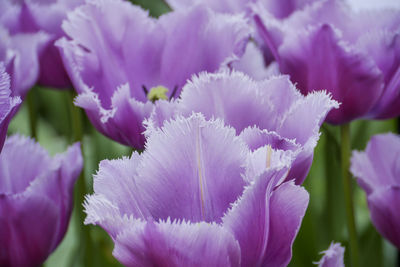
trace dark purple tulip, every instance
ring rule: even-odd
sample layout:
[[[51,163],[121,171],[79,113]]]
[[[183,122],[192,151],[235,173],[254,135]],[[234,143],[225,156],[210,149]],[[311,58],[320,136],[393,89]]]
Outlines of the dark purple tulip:
[[[354,151],[352,156],[351,165],[351,171],[357,179],[358,183],[366,193],[372,222],[380,234],[393,243],[396,247],[400,249],[400,160],[400,137],[393,134],[382,134],[372,137],[366,148],[365,152],[360,152]]]
[[[84,2],[84,0],[25,0],[21,1],[7,0],[2,0],[0,4],[0,24],[7,28],[11,35],[27,33],[31,33],[44,32],[48,35],[49,39],[43,51],[40,55],[40,72],[38,82],[42,85],[57,88],[65,88],[70,87],[70,82],[67,74],[63,66],[59,51],[54,45],[54,41],[65,35],[61,27],[62,22],[66,17],[67,12],[71,11],[76,7]],[[30,44],[29,39],[25,41],[25,45]]]
[[[6,136],[9,123],[11,119],[14,115],[21,102],[20,97],[12,97],[10,87],[10,79],[9,75],[5,72],[5,68],[3,62],[0,62],[0,152],[1,152]]]
[[[15,266],[33,267],[41,265],[61,241],[66,231],[71,213],[72,208],[74,183],[82,169],[82,158],[79,143],[75,144],[64,153],[51,158],[43,148],[32,140],[17,135],[8,138],[0,155],[0,266],[8,267]]]
[[[156,87],[163,92],[157,98],[170,99],[178,97],[182,87],[191,75],[203,71],[215,71],[224,63],[242,54],[250,34],[250,29],[242,16],[216,14],[202,6],[196,6],[187,11],[173,12],[164,15],[157,19],[149,17],[147,12],[131,3],[118,0],[105,0],[99,2],[91,1],[68,14],[68,20],[64,22],[63,28],[71,40],[64,38],[58,41],[65,65],[78,94],[76,104],[84,109],[92,123],[105,135],[123,144],[140,149],[144,148],[144,141],[142,121],[149,116],[153,108],[153,104],[149,99]]]
[[[274,19],[260,4],[254,5],[255,19],[259,34],[271,50],[279,65],[281,72],[290,75],[292,81],[296,83],[303,94],[322,89],[331,92],[334,99],[341,103],[340,108],[329,113],[327,117],[327,121],[334,124],[343,124],[359,118],[390,118],[400,114],[400,40],[399,36],[400,24],[400,11],[395,9],[389,10],[378,10],[355,12],[343,1],[337,0],[318,1],[295,13],[285,20],[281,21]]]
[[[39,75],[39,56],[47,45],[49,41],[49,35],[43,32],[31,33],[25,33],[10,35],[7,29],[0,25],[0,62],[4,63],[7,72],[10,76],[11,80],[10,91],[11,89],[11,96],[19,96],[23,98],[36,82]]]
[[[225,126],[221,120],[206,121],[201,114],[197,113],[188,118],[180,117],[165,123],[164,127],[152,130],[146,144],[146,150],[141,154],[133,153],[131,158],[101,162],[99,171],[94,178],[94,194],[88,197],[85,205],[87,216],[86,223],[98,224],[107,231],[115,243],[113,254],[120,262],[128,266],[286,266],[291,259],[291,247],[308,204],[308,193],[301,187],[291,182],[283,182],[293,159],[290,151],[275,150],[267,143],[257,152],[252,152],[241,138],[237,136],[234,129]]]
[[[345,249],[339,244],[341,243],[331,243],[330,247],[326,250],[320,253],[325,254],[322,258],[318,263],[318,267],[344,267],[344,255]]]
[[[296,151],[297,155],[296,160],[292,166],[288,179],[296,179],[296,184],[300,184],[304,181],[312,162],[313,152],[319,138],[319,129],[329,111],[338,107],[338,103],[332,99],[326,92],[316,92],[305,97],[296,89],[287,76],[276,76],[267,80],[257,81],[253,80],[244,74],[236,71],[231,72],[224,71],[215,74],[203,73],[197,76],[193,76],[192,80],[186,84],[182,91],[181,98],[174,102],[158,101],[156,108],[148,121],[148,131],[163,125],[165,120],[178,115],[189,116],[193,111],[202,113],[207,119],[220,118],[228,125],[234,128],[242,137],[251,149],[255,150],[264,144],[266,140],[271,140],[273,148]]]

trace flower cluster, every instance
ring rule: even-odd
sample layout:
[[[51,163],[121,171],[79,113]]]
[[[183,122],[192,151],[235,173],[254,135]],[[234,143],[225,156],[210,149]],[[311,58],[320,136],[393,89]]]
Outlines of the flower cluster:
[[[124,0],[0,0],[0,266],[40,266],[61,242],[68,229],[74,198],[74,185],[84,167],[80,142],[93,141],[93,128],[114,141],[131,148],[129,156],[111,160],[103,158],[91,183],[81,179],[76,198],[80,252],[91,261],[94,256],[90,243],[95,242],[88,227],[101,226],[111,238],[114,245],[112,255],[125,266],[287,266],[292,258],[292,248],[310,201],[320,201],[302,186],[309,174],[315,151],[326,149],[325,175],[332,176],[329,159],[336,159],[330,152],[338,149],[335,128],[328,125],[324,130],[330,136],[317,148],[324,121],[341,127],[341,163],[344,189],[334,196],[346,199],[346,207],[348,227],[347,237],[324,234],[318,250],[327,246],[331,240],[347,239],[352,267],[358,267],[356,223],[354,219],[350,173],[350,145],[349,123],[357,119],[391,119],[400,115],[400,9],[356,11],[344,0],[167,0],[162,3],[171,10],[157,18],[141,7]],[[372,222],[380,234],[400,250],[400,137],[393,134],[373,136],[364,152],[352,152],[351,171],[366,194]],[[61,89],[73,87],[76,93],[66,92],[76,97],[67,104],[81,107],[93,126],[81,124],[79,111],[71,106],[68,114],[74,133],[68,132],[67,140],[81,141],[70,146],[66,152],[52,157],[36,141],[18,134],[7,136],[14,129],[9,124],[20,108],[30,89],[36,85]],[[321,267],[343,267],[345,247],[332,242],[317,265]],[[35,137],[35,115],[41,116],[42,110],[34,110],[29,104],[31,135]],[[327,181],[326,206],[339,204],[330,198],[332,181]],[[85,173],[98,164],[88,155],[85,159]],[[92,193],[84,188],[88,184],[94,184]]]

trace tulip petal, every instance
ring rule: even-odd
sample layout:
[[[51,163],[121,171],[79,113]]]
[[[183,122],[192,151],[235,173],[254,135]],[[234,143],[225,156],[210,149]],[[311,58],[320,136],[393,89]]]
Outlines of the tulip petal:
[[[331,243],[330,247],[326,251],[320,252],[325,255],[322,258],[318,263],[318,267],[345,267],[344,262],[344,255],[345,249],[339,244],[341,243]]]
[[[380,189],[374,190],[374,192],[368,196],[368,204],[370,209],[372,222],[379,232],[381,234],[387,239],[393,243],[400,250],[400,212],[399,214],[400,206],[400,186],[397,185]]]
[[[37,266],[41,264],[55,247],[55,238],[49,238],[46,233],[52,233],[57,230],[57,224],[59,212],[56,206],[51,200],[44,196],[33,194],[25,196],[24,195],[8,196],[0,193],[0,243],[2,253],[0,253],[0,266]]]
[[[10,78],[5,69],[3,62],[0,62],[0,152],[1,152],[6,136],[9,122],[16,112],[21,102],[20,97],[11,97],[10,84]]]
[[[330,24],[325,24],[319,27],[311,27],[306,31],[301,29],[297,34],[287,37],[282,45],[279,49],[281,71],[291,75],[291,79],[296,82],[303,95],[315,90],[326,89],[330,91],[334,99],[342,103],[339,109],[333,110],[328,114],[327,121],[334,124],[345,123],[357,118],[365,116],[378,99],[382,91],[382,73],[374,62],[371,57],[351,47],[341,40],[337,31]]]
[[[153,131],[146,144],[146,149],[142,155],[142,163],[138,166],[136,183],[150,212],[155,219],[186,219],[193,222],[204,221],[210,222],[214,221],[218,222],[231,203],[241,195],[245,182],[243,178],[246,157],[248,150],[244,143],[236,135],[234,129],[225,127],[221,120],[206,121],[201,114],[194,114],[186,119],[179,117],[175,121],[166,122],[163,128]]]
[[[270,201],[270,211],[269,236],[266,250],[262,266],[287,266],[292,256],[292,246],[295,238],[300,228],[301,223],[308,205],[309,199],[309,195],[305,189],[299,186],[294,185],[292,182],[287,182],[278,187],[272,194]]]
[[[351,161],[351,171],[355,177],[357,177],[359,183],[368,194],[377,188],[400,184],[399,178],[400,176],[400,140],[395,134],[384,134],[372,137],[366,148],[365,152],[358,152],[354,151]]]
[[[270,202],[271,192],[275,186],[284,176],[287,169],[285,168],[280,170],[274,169],[270,169],[265,172],[254,180],[252,184],[246,188],[242,196],[223,217],[223,226],[231,230],[239,244],[241,249],[241,266],[254,266],[261,265],[265,256],[270,231],[270,213],[271,207]]]
[[[126,230],[117,236],[115,248],[113,254],[118,260],[126,266],[205,266],[240,266],[240,249],[232,234],[219,225],[215,224],[208,224],[203,222],[195,223],[171,221],[168,220],[157,223],[152,221],[148,222],[136,221]]]

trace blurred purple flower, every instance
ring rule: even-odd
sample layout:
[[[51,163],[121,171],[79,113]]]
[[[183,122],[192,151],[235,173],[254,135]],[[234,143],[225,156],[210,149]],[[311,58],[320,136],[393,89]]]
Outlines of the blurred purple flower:
[[[79,142],[75,144],[64,153],[51,158],[41,146],[30,139],[19,136],[12,136],[7,139],[0,157],[0,266],[37,266],[41,265],[62,240],[67,228],[72,209],[74,183],[82,169],[82,159]]]
[[[0,62],[4,62],[5,68],[11,79],[10,88],[11,92],[11,96],[19,96],[23,99],[29,90],[33,87],[37,80],[39,75],[39,56],[48,43],[49,41],[49,37],[45,32],[29,33],[19,33],[14,35],[10,35],[7,29],[0,25]]]
[[[303,94],[322,89],[330,91],[334,99],[342,103],[339,109],[330,111],[326,121],[335,124],[342,124],[358,118],[390,118],[400,114],[400,10],[377,10],[354,12],[344,1],[336,0],[325,0],[316,2],[300,11],[293,13],[288,19],[281,21],[277,20],[266,11],[261,4],[254,5],[255,19],[259,34],[271,50],[279,65],[281,72],[290,75],[293,82],[295,82]]]
[[[12,97],[10,87],[10,79],[9,75],[5,72],[5,68],[3,62],[0,62],[0,152],[1,152],[6,136],[9,123],[11,119],[16,112],[21,102],[21,97]]]
[[[351,171],[357,179],[359,185],[363,188],[367,195],[368,205],[370,210],[372,222],[380,234],[393,243],[396,247],[400,249],[400,160],[400,137],[393,134],[382,134],[372,137],[366,148],[365,152],[360,152],[354,151],[351,162]]]
[[[68,15],[68,20],[64,22],[63,29],[72,40],[62,39],[58,41],[66,68],[79,95],[76,100],[76,104],[85,109],[91,122],[105,135],[121,143],[140,149],[144,148],[144,141],[142,120],[150,115],[153,105],[148,98],[156,87],[167,92],[158,98],[173,98],[179,96],[182,87],[191,75],[205,70],[212,72],[218,69],[220,65],[243,53],[250,31],[245,19],[241,16],[215,14],[204,7],[196,6],[186,11],[168,13],[157,19],[149,17],[147,12],[127,2],[111,0],[97,1],[89,1]]]
[[[331,243],[330,248],[329,246],[328,250],[322,252],[324,255],[320,261],[318,263],[318,267],[344,267],[344,255],[345,249],[339,244],[341,243]]]
[[[290,153],[273,149],[266,142],[261,153],[254,153],[250,151],[243,140],[237,136],[233,128],[225,127],[221,120],[206,121],[202,115],[198,113],[188,118],[180,117],[165,123],[163,128],[152,131],[146,144],[146,150],[141,154],[133,153],[131,158],[101,162],[99,171],[94,178],[94,194],[88,197],[85,205],[87,214],[86,223],[97,224],[104,228],[110,235],[115,243],[113,254],[120,262],[128,266],[286,266],[291,259],[291,248],[308,204],[308,193],[301,187],[291,182],[282,183],[286,176],[292,160]],[[263,162],[255,171],[248,171],[257,163]]]
[[[0,1],[0,24],[7,28],[11,35],[30,33],[32,38],[34,33],[45,32],[49,38],[44,50],[40,55],[40,73],[37,81],[42,85],[58,88],[65,88],[70,86],[70,82],[67,74],[63,66],[59,51],[54,45],[54,41],[65,35],[61,28],[61,24],[67,13],[79,5],[84,3],[84,0],[26,0],[22,1],[6,0]],[[25,40],[19,40],[21,47],[22,45],[29,46],[32,42],[27,39]]]
[[[149,131],[162,126],[165,120],[178,115],[189,116],[193,111],[202,113],[207,119],[220,118],[228,125],[234,128],[242,137],[251,149],[255,150],[264,144],[265,140],[273,140],[272,147],[296,152],[296,159],[291,168],[288,179],[295,179],[297,184],[301,184],[305,179],[311,165],[313,157],[313,152],[319,138],[319,129],[329,111],[339,106],[326,92],[316,92],[303,97],[286,76],[276,76],[267,80],[255,81],[240,72],[231,72],[223,71],[215,74],[203,73],[197,76],[193,76],[192,80],[186,84],[182,91],[181,98],[174,102],[158,101],[156,107],[147,122]]]

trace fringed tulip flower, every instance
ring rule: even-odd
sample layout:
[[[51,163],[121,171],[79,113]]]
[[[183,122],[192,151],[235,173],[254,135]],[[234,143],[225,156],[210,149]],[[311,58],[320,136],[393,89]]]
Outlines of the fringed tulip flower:
[[[400,115],[400,10],[378,10],[364,11],[356,13],[342,0],[322,0],[308,6],[302,10],[294,13],[286,20],[280,21],[273,18],[260,4],[254,5],[255,19],[259,34],[272,52],[278,63],[282,73],[289,74],[293,82],[295,82],[303,94],[322,89],[331,92],[334,99],[341,103],[340,108],[329,113],[327,117],[327,122],[335,124],[343,124],[359,118],[388,118]]]
[[[146,149],[141,155],[134,152],[130,158],[101,162],[99,171],[94,178],[94,194],[88,197],[85,205],[87,216],[86,223],[97,224],[104,228],[112,238],[115,244],[113,255],[126,266],[286,266],[291,259],[291,247],[308,204],[308,193],[301,187],[291,182],[282,183],[286,176],[292,160],[291,153],[275,150],[266,143],[261,153],[252,153],[234,129],[225,126],[221,120],[206,121],[202,115],[197,113],[187,118],[180,117],[165,123],[163,127],[151,132],[146,144]],[[250,166],[254,167],[262,162],[254,172],[247,170]]]
[[[285,18],[295,11],[302,8],[315,1],[316,0],[239,0],[235,1],[227,0],[167,0],[167,3],[175,10],[186,9],[196,4],[202,3],[206,5],[217,12],[226,13],[234,13],[249,12],[249,5],[252,3],[258,2],[264,6],[274,17],[281,19]]]
[[[43,148],[32,140],[21,136],[12,136],[7,139],[0,155],[0,258],[0,266],[40,266],[61,241],[67,229],[72,209],[74,183],[82,169],[82,158],[79,143],[75,144],[64,153],[51,158]]]
[[[29,90],[34,86],[39,76],[39,57],[43,50],[47,45],[49,41],[49,35],[43,32],[33,33],[25,33],[10,35],[7,29],[0,25],[0,62],[4,63],[7,72],[10,76],[11,80],[10,88],[11,92],[11,96],[19,96],[23,99]]]
[[[10,79],[9,75],[5,71],[4,63],[0,62],[0,152],[1,152],[6,136],[9,122],[14,115],[22,100],[18,97],[12,97],[10,87]]]
[[[171,103],[159,101],[150,119],[146,122],[149,126],[148,131],[161,126],[166,119],[179,115],[188,116],[194,111],[202,113],[207,119],[214,118],[221,118],[228,125],[235,129],[247,143],[250,148],[254,150],[262,146],[265,140],[273,140],[272,147],[287,150],[297,151],[296,161],[292,165],[288,179],[296,179],[296,184],[300,184],[304,181],[312,162],[313,152],[319,138],[319,129],[329,111],[339,106],[326,92],[316,92],[303,97],[286,76],[276,76],[267,80],[255,81],[242,73],[234,71],[232,72],[222,71],[216,74],[202,73],[194,78],[184,86],[180,99]]]
[[[156,19],[149,17],[147,12],[129,3],[117,0],[89,1],[68,15],[68,20],[64,22],[63,28],[71,40],[64,38],[58,42],[66,68],[79,95],[76,100],[77,105],[84,108],[89,118],[99,131],[118,142],[140,149],[144,148],[144,141],[142,121],[149,116],[153,108],[153,102],[159,99],[171,99],[179,96],[182,87],[191,75],[203,71],[216,71],[222,63],[227,63],[230,59],[242,54],[250,33],[246,20],[241,16],[215,14],[203,6],[196,6],[187,11],[171,12]]]
[[[339,244],[341,243],[332,243],[328,249],[328,250],[322,252],[322,254],[324,254],[322,258],[318,263],[318,267],[344,267],[344,253],[345,249]]]
[[[7,28],[11,35],[28,33],[32,34],[40,32],[44,32],[48,35],[49,39],[43,51],[40,55],[40,73],[37,81],[42,85],[58,88],[65,88],[70,86],[70,82],[67,74],[65,70],[58,50],[54,45],[54,41],[65,35],[61,27],[62,22],[66,17],[67,12],[71,11],[79,5],[84,3],[84,0],[60,0],[44,1],[26,0],[22,1],[6,0],[0,1],[0,24]],[[29,39],[20,42],[27,42],[23,45],[27,46],[30,45]]]
[[[396,247],[400,249],[400,159],[400,136],[392,134],[382,134],[372,137],[364,152],[360,152],[354,151],[351,164],[351,171],[357,179],[358,183],[366,193],[372,222],[380,234],[393,243]]]

